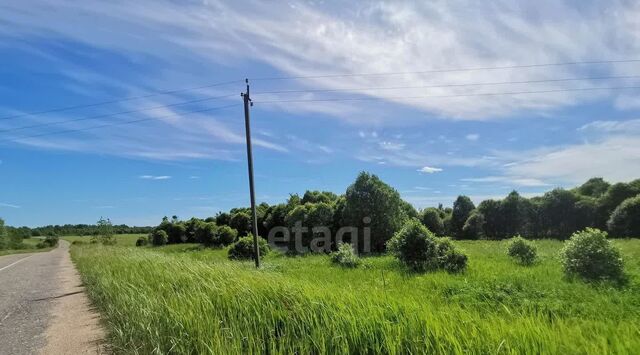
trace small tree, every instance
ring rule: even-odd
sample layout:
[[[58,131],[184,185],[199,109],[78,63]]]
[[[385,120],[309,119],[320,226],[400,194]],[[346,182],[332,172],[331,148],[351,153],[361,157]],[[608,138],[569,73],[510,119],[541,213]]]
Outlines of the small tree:
[[[238,239],[238,241],[232,244],[228,252],[228,258],[233,260],[254,259],[253,238],[252,234],[249,234],[248,236]],[[266,241],[262,238],[258,238],[258,246],[260,257],[266,256],[269,252],[270,248]]]
[[[98,220],[97,225],[98,233],[97,238],[98,236],[100,242],[104,245],[112,245],[116,243],[116,240],[114,236],[113,227],[112,222],[108,219],[102,217]]]
[[[163,246],[167,244],[168,242],[168,238],[167,233],[163,230],[155,229],[151,234],[149,239],[151,240],[152,245],[157,246]]]
[[[519,263],[523,265],[532,265],[535,261],[537,257],[537,248],[530,242],[518,235],[512,238],[508,245],[508,255],[513,258]]]
[[[640,237],[640,194],[638,196],[624,200],[613,212],[607,224],[611,234],[617,237]]]
[[[480,239],[484,234],[484,230],[483,230],[485,222],[483,214],[476,210],[474,210],[470,215],[463,227],[462,232],[462,237],[466,239]]]
[[[340,243],[338,246],[338,250],[330,254],[331,261],[335,264],[345,267],[352,268],[358,267],[361,262],[352,245],[348,243]]]
[[[228,226],[220,226],[217,230],[217,240],[219,244],[225,246],[233,243],[236,239],[238,235],[238,232],[234,229]]]
[[[410,268],[415,271],[423,271],[433,269],[437,267],[437,259],[436,240],[434,235],[416,219],[413,219],[408,221],[402,229],[387,243],[387,247],[390,252],[395,255],[397,259]]]
[[[573,234],[560,252],[562,264],[566,275],[570,278],[579,277],[587,281],[608,281],[621,282],[625,279],[623,271],[623,262],[619,250],[610,243],[607,239],[607,233],[593,228],[587,228],[584,230]]]
[[[251,220],[251,216],[247,213],[242,211],[240,212],[234,213],[231,217],[229,222],[229,226],[237,230],[240,236],[245,236],[252,231]]]
[[[474,204],[469,197],[465,196],[459,196],[456,200],[453,205],[453,209],[451,217],[451,232],[455,238],[459,238],[463,237],[463,228],[465,223],[469,217],[471,213],[475,208]]]
[[[194,233],[196,240],[206,246],[212,246],[217,245],[217,236],[218,228],[215,223],[211,222],[201,222],[196,225]]]
[[[439,210],[435,208],[428,208],[423,210],[420,216],[421,221],[424,226],[432,232],[437,235],[444,235],[444,223],[441,217],[441,214]]]

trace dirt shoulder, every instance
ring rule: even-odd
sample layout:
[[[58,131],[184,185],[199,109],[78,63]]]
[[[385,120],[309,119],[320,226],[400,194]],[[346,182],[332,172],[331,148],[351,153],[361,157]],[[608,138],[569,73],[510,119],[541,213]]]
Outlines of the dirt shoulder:
[[[68,251],[69,243],[62,240],[60,247],[65,249],[64,255],[60,260],[60,265],[57,282],[59,289],[53,301],[52,318],[46,330],[46,345],[38,351],[42,354],[108,354],[104,341],[106,333],[100,323],[100,316],[91,306],[83,287],[80,277],[72,262]]]

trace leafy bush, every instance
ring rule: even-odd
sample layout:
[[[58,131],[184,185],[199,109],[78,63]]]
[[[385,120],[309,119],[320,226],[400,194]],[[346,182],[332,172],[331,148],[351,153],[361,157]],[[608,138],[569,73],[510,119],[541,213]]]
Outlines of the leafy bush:
[[[624,200],[613,212],[607,224],[610,233],[618,237],[640,237],[640,194],[638,196]]]
[[[397,259],[410,268],[416,271],[422,271],[436,268],[438,263],[437,260],[436,239],[434,235],[416,219],[411,219],[405,225],[387,244],[388,250],[395,255]]]
[[[565,274],[570,278],[579,277],[587,281],[609,281],[620,282],[624,280],[623,263],[619,250],[610,243],[607,239],[607,233],[593,228],[586,228],[585,230],[574,233],[566,243],[560,253],[561,259]]]
[[[438,260],[438,266],[449,272],[460,272],[466,269],[468,259],[466,255],[458,251],[453,244],[450,238],[436,238],[436,252]]]
[[[508,245],[508,255],[513,258],[519,263],[523,265],[532,265],[535,261],[537,257],[537,248],[530,242],[518,235],[512,238]]]
[[[149,241],[147,237],[141,236],[136,240],[136,244],[134,244],[138,247],[147,245]]]
[[[162,246],[167,244],[168,242],[168,237],[167,233],[163,230],[155,230],[150,234],[149,239],[151,240],[151,244],[155,246]]]
[[[238,231],[239,235],[244,236],[248,235],[252,229],[251,221],[251,217],[248,213],[244,212],[237,212],[232,215],[229,221],[229,226],[233,228]]]
[[[420,218],[423,225],[432,232],[437,235],[444,235],[444,223],[441,217],[440,212],[435,208],[428,208],[421,212]]]
[[[205,245],[206,246],[211,246],[216,245],[217,233],[217,227],[215,223],[211,222],[200,222],[195,226],[194,233],[196,241]]]
[[[388,246],[389,251],[395,255],[403,264],[415,271],[424,271],[438,269],[443,269],[450,272],[458,272],[464,270],[467,264],[467,256],[457,251],[450,238],[437,238],[416,219],[412,219],[389,241]]]
[[[217,242],[219,245],[223,245],[225,246],[230,244],[234,242],[238,236],[238,232],[234,229],[228,226],[220,226],[217,230]]]
[[[236,242],[232,244],[228,252],[228,258],[233,260],[248,259],[254,259],[253,240],[252,234],[249,234],[248,236],[240,238]],[[266,241],[262,238],[258,238],[258,246],[259,252],[261,257],[266,255],[270,252],[270,248]]]
[[[40,249],[46,248],[53,247],[57,246],[59,242],[59,238],[56,236],[47,236],[47,237],[36,245],[37,248]]]
[[[354,268],[360,265],[361,261],[355,251],[352,245],[348,243],[340,243],[338,246],[338,250],[330,254],[331,261],[336,264],[338,264],[345,267]]]

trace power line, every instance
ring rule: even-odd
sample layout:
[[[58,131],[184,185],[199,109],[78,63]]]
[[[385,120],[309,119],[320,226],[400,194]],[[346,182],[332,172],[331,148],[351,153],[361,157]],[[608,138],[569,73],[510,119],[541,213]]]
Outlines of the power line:
[[[507,84],[531,84],[536,83],[559,82],[584,81],[591,80],[622,79],[635,79],[640,78],[638,75],[631,75],[627,76],[608,76],[594,77],[572,78],[548,79],[517,81],[492,82],[476,83],[446,84],[430,85],[404,86],[378,87],[360,87],[348,88],[326,89],[310,89],[288,90],[267,91],[257,92],[253,95],[270,94],[304,93],[329,92],[356,91],[387,90],[408,89],[431,88],[459,87],[476,86],[506,85]]]
[[[416,96],[374,97],[341,98],[313,99],[270,100],[264,101],[253,101],[258,104],[280,103],[295,102],[314,102],[337,101],[361,101],[380,100],[403,99],[443,98],[462,97],[485,96],[515,95],[526,94],[555,93],[560,92],[583,91],[610,90],[640,89],[640,86],[627,86],[625,87],[606,87],[584,88],[562,89],[557,89],[534,91],[497,92],[491,93],[458,94],[446,95],[432,95]]]
[[[62,107],[26,113],[17,114],[8,116],[0,117],[0,120],[4,120],[13,119],[26,116],[34,116],[49,113],[72,110],[82,108],[86,108],[135,100],[157,96],[166,95],[183,92],[219,86],[234,84],[243,82],[243,80],[234,80],[232,81],[220,82],[201,86],[170,90],[165,90],[143,95],[126,97],[119,99],[110,100],[88,104],[84,104]]]
[[[179,114],[171,114],[173,115],[168,115],[151,118],[147,118],[135,120],[118,122],[84,128],[76,129],[71,129],[40,134],[24,136],[15,138],[4,139],[0,140],[0,143],[8,142],[13,141],[19,141],[25,139],[68,133],[92,130],[97,129],[120,125],[125,125],[137,123],[164,118],[168,118],[173,117],[181,115]],[[207,112],[216,110],[220,110],[233,107],[241,106],[241,104],[232,104],[229,105],[205,109],[186,111],[181,114],[193,113]]]
[[[437,73],[470,71],[491,70],[529,68],[558,66],[581,65],[608,64],[631,63],[640,62],[640,59],[629,59],[625,60],[611,60],[589,61],[562,62],[554,63],[550,63],[532,64],[484,67],[454,68],[435,69],[418,71],[392,72],[366,73],[351,73],[297,76],[268,77],[256,78],[250,78],[250,80],[257,81],[282,80],[308,79],[321,78],[345,77],[368,76],[406,75],[413,74],[420,74]]]
[[[0,130],[0,133],[9,132],[33,128],[37,128],[45,126],[59,125],[62,124],[90,120],[127,114],[155,110],[155,109],[166,108],[196,103],[221,99],[238,95],[236,94],[228,94],[228,95],[192,100],[170,104],[156,106],[133,110],[123,111],[113,113],[96,115],[79,118],[75,119],[52,122],[49,122],[6,129]]]

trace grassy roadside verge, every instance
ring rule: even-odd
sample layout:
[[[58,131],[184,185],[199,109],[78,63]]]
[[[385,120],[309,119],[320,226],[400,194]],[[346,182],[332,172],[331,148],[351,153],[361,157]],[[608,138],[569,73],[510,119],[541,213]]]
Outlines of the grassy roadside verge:
[[[596,288],[578,283],[568,283],[562,280],[552,253],[559,247],[557,242],[543,242],[540,248],[548,254],[538,266],[527,269],[514,266],[505,258],[499,242],[462,243],[473,261],[465,275],[451,275],[441,272],[425,275],[408,275],[401,272],[390,258],[379,257],[367,259],[367,268],[347,270],[331,266],[323,256],[296,258],[275,257],[266,262],[263,270],[252,270],[250,263],[226,262],[223,250],[200,250],[187,246],[174,246],[163,248],[128,248],[93,245],[72,247],[72,256],[82,275],[90,296],[105,317],[114,349],[117,353],[336,353],[489,353],[629,353],[640,347],[640,299],[635,280],[627,290]],[[639,240],[623,244],[627,257],[636,257],[640,248]],[[638,267],[631,262],[630,272],[636,276]]]
[[[49,251],[53,249],[52,247],[42,248],[37,248],[36,246],[42,239],[34,238],[28,238],[23,240],[23,244],[28,248],[18,249],[4,249],[0,250],[0,256],[7,255],[18,254],[29,253],[44,252]]]

